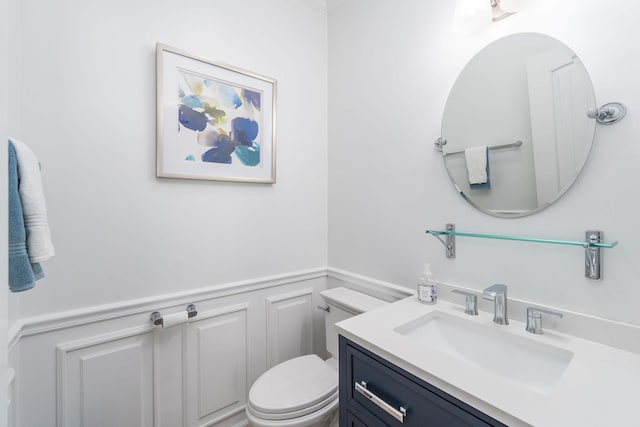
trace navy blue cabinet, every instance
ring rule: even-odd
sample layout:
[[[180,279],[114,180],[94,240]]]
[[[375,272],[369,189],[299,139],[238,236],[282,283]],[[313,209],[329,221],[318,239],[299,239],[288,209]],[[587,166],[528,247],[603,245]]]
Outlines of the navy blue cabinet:
[[[415,376],[392,364],[382,358],[345,338],[340,335],[340,376],[339,380],[340,394],[340,425],[352,427],[403,426],[415,427],[444,426],[448,427],[467,426],[505,426],[505,425]]]

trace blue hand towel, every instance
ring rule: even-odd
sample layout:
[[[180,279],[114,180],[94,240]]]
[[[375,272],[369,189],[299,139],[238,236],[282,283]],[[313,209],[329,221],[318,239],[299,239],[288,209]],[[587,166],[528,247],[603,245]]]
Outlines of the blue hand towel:
[[[18,173],[16,153],[13,145],[9,142],[8,146],[9,154],[9,258],[9,287],[12,292],[19,292],[34,288],[36,279],[37,280],[45,276],[40,265],[30,263],[26,247],[26,234],[24,223],[21,200],[18,189]]]

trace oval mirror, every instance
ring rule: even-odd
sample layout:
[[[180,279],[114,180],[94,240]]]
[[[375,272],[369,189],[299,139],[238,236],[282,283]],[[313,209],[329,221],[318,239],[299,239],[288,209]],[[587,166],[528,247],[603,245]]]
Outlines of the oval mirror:
[[[587,116],[588,110],[595,107],[594,91],[587,71],[575,53],[564,44],[549,36],[533,33],[521,33],[508,36],[491,43],[472,58],[462,71],[451,89],[443,115],[442,136],[446,141],[443,150],[443,158],[448,173],[456,188],[469,203],[487,214],[503,217],[519,217],[529,215],[547,207],[560,197],[576,179],[588,158],[595,132],[595,120]]]

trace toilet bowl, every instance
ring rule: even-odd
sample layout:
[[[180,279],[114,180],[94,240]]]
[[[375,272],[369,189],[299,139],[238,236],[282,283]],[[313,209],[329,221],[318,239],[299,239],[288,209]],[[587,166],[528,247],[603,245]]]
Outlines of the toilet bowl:
[[[326,361],[314,354],[297,357],[281,363],[269,369],[256,380],[250,390],[246,410],[249,425],[256,427],[338,427],[338,335],[334,327],[335,323],[361,313],[386,304],[385,301],[345,288],[339,287],[320,292],[328,307],[325,317],[327,351],[332,355]]]
[[[251,387],[247,409],[250,425],[258,427],[275,426],[316,426],[329,425],[328,421],[338,404],[338,392],[337,369],[333,367],[316,355],[312,354],[294,358],[279,364],[265,372]]]

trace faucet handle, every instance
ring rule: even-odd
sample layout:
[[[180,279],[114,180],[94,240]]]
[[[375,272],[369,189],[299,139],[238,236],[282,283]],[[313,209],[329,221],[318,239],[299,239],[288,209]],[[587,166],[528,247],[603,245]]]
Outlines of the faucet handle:
[[[563,313],[558,312],[540,308],[536,307],[527,307],[527,318],[526,331],[535,334],[543,334],[544,332],[542,328],[542,313],[555,316],[561,318],[563,317]]]
[[[457,289],[455,289],[451,292],[463,295],[466,297],[465,306],[465,314],[472,315],[478,315],[477,300],[477,296],[475,293],[464,291]]]

